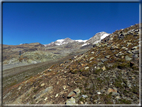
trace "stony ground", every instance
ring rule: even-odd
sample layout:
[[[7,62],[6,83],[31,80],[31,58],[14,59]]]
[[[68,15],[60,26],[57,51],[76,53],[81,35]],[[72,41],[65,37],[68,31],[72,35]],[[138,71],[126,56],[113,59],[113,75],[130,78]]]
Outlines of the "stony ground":
[[[28,79],[34,76],[35,75],[36,75],[40,72],[41,72],[46,69],[50,67],[51,65],[62,62],[63,61],[66,59],[70,58],[71,57],[73,56],[67,56],[61,59],[56,60],[54,61],[55,60],[48,62],[40,63],[36,64],[32,64],[24,66],[15,67],[11,69],[3,70],[2,74],[3,79],[2,84],[3,82],[3,90],[8,89],[12,86]]]
[[[44,71],[33,77],[20,83],[14,85],[4,90],[3,91],[3,103],[6,104],[67,104],[65,105],[73,104],[140,104],[139,81],[139,49],[140,47],[139,43],[140,29],[138,23],[128,28],[119,30],[111,34],[99,43],[97,44],[91,49],[85,53],[75,56],[62,62],[57,64],[53,64],[50,68],[44,70]]]

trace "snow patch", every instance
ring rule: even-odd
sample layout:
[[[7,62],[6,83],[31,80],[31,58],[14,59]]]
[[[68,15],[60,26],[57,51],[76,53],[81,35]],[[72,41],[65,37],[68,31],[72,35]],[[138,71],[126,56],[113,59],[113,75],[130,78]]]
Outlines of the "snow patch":
[[[55,43],[55,45],[59,45],[58,46],[66,43],[62,43],[64,42],[64,39],[58,39]]]
[[[60,39],[56,41],[62,43],[64,40],[65,39]]]
[[[101,40],[108,36],[110,34],[104,34],[101,36]]]
[[[86,42],[88,40],[76,40],[74,41],[81,42]]]
[[[100,40],[96,41],[92,44],[96,44],[100,42]]]
[[[85,46],[90,44],[89,43],[85,43],[81,46]]]

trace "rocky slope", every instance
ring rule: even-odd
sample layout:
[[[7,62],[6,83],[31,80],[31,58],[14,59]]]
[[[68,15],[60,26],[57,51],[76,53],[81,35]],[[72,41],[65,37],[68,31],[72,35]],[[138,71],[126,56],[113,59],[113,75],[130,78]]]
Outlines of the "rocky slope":
[[[65,105],[72,104],[140,104],[139,81],[139,48],[141,48],[139,44],[140,29],[138,24],[137,24],[130,27],[116,31],[111,34],[105,38],[99,43],[85,53],[75,56],[68,60],[66,60],[59,64],[55,64],[50,67],[37,75],[27,80],[15,85],[10,88],[3,90],[3,103],[6,104],[67,104]]]

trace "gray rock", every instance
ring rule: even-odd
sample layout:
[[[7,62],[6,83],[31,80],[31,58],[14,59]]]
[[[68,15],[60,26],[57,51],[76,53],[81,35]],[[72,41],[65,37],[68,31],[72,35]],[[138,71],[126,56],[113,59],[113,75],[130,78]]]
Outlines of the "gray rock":
[[[109,59],[103,58],[105,59],[101,59],[102,62],[104,62],[108,60]]]
[[[125,58],[126,61],[129,61],[133,59],[131,58],[130,57],[126,55]]]
[[[120,94],[116,92],[112,92],[113,97],[114,96],[118,96]]]
[[[118,55],[120,54],[115,54],[116,57],[120,56]]]
[[[80,94],[80,90],[81,89],[77,88],[76,89],[69,93],[67,97],[70,98],[71,97],[75,97],[79,95]]]
[[[114,97],[117,99],[121,99],[121,97],[119,96]]]
[[[126,46],[129,47],[127,46],[131,45],[133,44],[128,42]]]
[[[91,53],[94,54],[93,50]]]
[[[100,93],[102,92],[97,92],[98,95],[102,94]]]
[[[49,72],[53,71],[51,70],[53,69],[48,69]]]
[[[11,93],[12,92],[8,92],[3,98],[4,99],[10,95]]]
[[[116,50],[112,50],[112,52],[116,52]]]
[[[137,49],[133,50],[132,49],[132,53],[137,54],[139,54],[139,50]]]
[[[102,88],[101,93],[105,93],[106,92],[104,88],[103,90]]]
[[[89,67],[85,67],[85,70],[89,69]]]
[[[120,49],[116,46],[111,46],[110,50],[111,48],[111,50],[118,49]]]
[[[123,39],[124,38],[124,34],[122,32],[118,37],[119,39]]]
[[[107,66],[107,67],[111,67],[115,64],[112,64],[108,63]]]
[[[136,29],[135,32],[139,32],[139,29]]]
[[[138,48],[138,46],[135,46],[131,49],[134,50]]]
[[[131,83],[129,82],[131,81],[127,81],[127,85],[130,89],[132,87]]]
[[[98,66],[104,64],[102,62],[98,62],[97,66],[98,64]]]
[[[101,67],[96,67],[97,70],[101,69],[99,68]]]
[[[111,37],[110,40],[113,40],[113,37]]]
[[[80,90],[81,89],[77,88],[73,91],[75,92],[77,96],[80,94]]]
[[[107,46],[107,44],[102,44],[102,46]]]
[[[87,98],[89,96],[85,95],[82,95],[83,98]]]
[[[129,49],[125,47],[123,47],[121,48],[127,51]]]
[[[134,59],[138,58],[138,54],[134,54],[133,57]]]
[[[119,56],[123,55],[122,51],[121,53],[120,51],[119,53],[114,56]]]
[[[45,89],[41,91],[37,94],[35,96],[36,99],[38,99],[42,93],[43,94],[49,92],[53,89],[53,86],[49,86],[51,87],[48,87]]]
[[[90,60],[94,59],[94,57],[91,57]]]
[[[106,58],[110,58],[110,55],[107,55]]]
[[[72,96],[71,98],[67,100],[65,104],[68,105],[72,104],[76,104],[75,100]]]
[[[126,52],[131,54],[133,53],[129,50]]]

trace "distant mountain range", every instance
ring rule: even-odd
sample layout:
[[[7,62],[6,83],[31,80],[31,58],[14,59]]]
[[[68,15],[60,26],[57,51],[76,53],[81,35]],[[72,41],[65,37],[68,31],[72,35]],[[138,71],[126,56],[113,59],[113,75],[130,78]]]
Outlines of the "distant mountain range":
[[[46,44],[43,46],[49,46],[47,47],[52,46],[60,46],[65,44],[77,42],[82,44],[82,46],[88,45],[91,44],[95,44],[99,42],[103,39],[109,35],[109,33],[104,32],[100,32],[98,33],[92,37],[88,40],[73,40],[69,38],[61,39],[56,40],[55,42],[51,42],[50,44]]]
[[[76,42],[82,42],[83,43],[87,41],[88,40],[73,40],[69,38],[64,38],[66,39],[59,39],[54,42],[52,42],[49,44],[45,44],[45,46],[59,46],[65,44]]]
[[[91,48],[93,45],[94,44],[101,42],[101,40],[108,36],[109,34],[105,32],[99,32],[88,40],[73,40],[69,38],[61,39],[59,39],[54,42],[52,42],[48,44],[43,44],[36,42],[38,43],[32,43],[28,44],[26,43],[18,45],[3,45],[3,58],[4,64],[8,64],[17,63],[19,62],[19,52],[20,50],[22,53],[22,57],[20,60],[21,61],[24,63],[28,63],[43,62],[51,60],[58,58],[60,58],[67,55],[71,54],[75,54],[79,53],[84,52]]]

